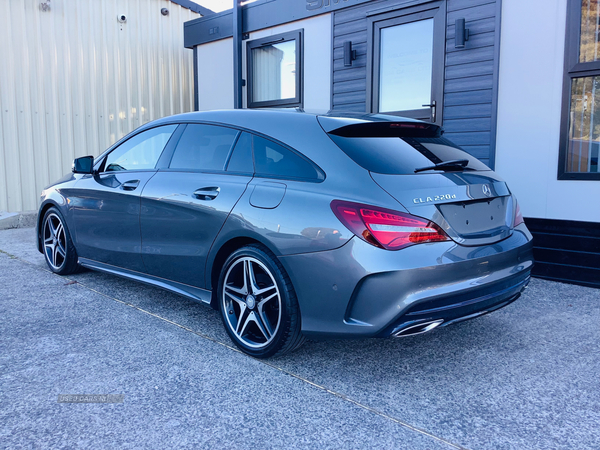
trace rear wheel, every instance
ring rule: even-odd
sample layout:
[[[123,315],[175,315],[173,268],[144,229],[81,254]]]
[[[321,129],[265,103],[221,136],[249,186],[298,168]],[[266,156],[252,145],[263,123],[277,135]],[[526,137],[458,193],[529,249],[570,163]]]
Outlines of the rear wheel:
[[[290,352],[305,342],[301,332],[301,318],[296,296],[289,278],[284,269],[274,255],[263,246],[251,245],[235,251],[225,262],[219,279],[218,294],[220,309],[224,325],[230,337],[241,350],[254,357],[265,358]]]
[[[44,216],[41,235],[44,255],[47,264],[51,271],[60,275],[68,275],[77,272],[79,268],[78,263],[78,257],[74,246],[71,239],[70,234],[62,215],[57,208],[53,207],[48,210]]]

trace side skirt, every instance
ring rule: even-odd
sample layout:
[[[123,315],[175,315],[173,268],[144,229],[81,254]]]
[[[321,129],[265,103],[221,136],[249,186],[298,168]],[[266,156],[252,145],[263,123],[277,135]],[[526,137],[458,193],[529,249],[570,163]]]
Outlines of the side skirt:
[[[183,296],[195,301],[207,304],[211,303],[211,291],[172,281],[142,273],[125,269],[107,264],[84,258],[79,258],[79,262],[83,267],[119,276],[125,278],[130,279],[161,288],[166,290]]]

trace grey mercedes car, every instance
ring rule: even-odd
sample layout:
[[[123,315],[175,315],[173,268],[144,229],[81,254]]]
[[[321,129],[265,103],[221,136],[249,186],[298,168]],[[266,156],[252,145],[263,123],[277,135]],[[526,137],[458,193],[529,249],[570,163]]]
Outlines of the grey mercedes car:
[[[37,232],[39,248],[53,273],[65,275],[84,267],[144,282],[211,305],[220,311],[224,325],[233,342],[248,355],[265,358],[295,350],[307,338],[380,337],[415,335],[490,312],[515,301],[529,281],[533,263],[531,239],[515,199],[504,181],[489,168],[444,137],[438,125],[386,115],[312,114],[297,111],[236,110],[188,113],[151,122],[130,133],[98,157],[76,158],[72,173],[42,191]]]

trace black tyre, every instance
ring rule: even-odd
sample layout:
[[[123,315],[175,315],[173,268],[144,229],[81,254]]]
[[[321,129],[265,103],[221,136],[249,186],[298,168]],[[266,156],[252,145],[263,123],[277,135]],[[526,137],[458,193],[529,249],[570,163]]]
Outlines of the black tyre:
[[[41,234],[43,252],[48,266],[51,271],[60,275],[67,275],[75,273],[79,270],[78,257],[65,221],[59,210],[52,206],[45,214],[43,220]]]
[[[269,250],[259,245],[249,245],[232,253],[226,261],[221,271],[218,286],[219,305],[225,329],[237,347],[249,355],[259,358],[266,358],[287,353],[299,347],[304,341],[301,331],[301,319],[297,299],[291,281],[281,264]]]

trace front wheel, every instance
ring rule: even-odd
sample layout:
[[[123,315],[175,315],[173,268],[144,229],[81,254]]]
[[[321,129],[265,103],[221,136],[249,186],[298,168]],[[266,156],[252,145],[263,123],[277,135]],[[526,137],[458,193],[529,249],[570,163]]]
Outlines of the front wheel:
[[[68,229],[62,215],[57,208],[52,207],[45,213],[42,224],[42,234],[41,236],[44,256],[47,264],[51,271],[60,275],[67,275],[75,273],[79,270],[78,261],[78,257]]]
[[[301,319],[297,299],[290,280],[284,269],[274,255],[264,247],[257,245],[251,245],[239,249],[230,255],[223,267],[219,278],[218,295],[222,319],[227,332],[235,344],[244,352],[254,357],[265,358],[290,352],[300,346],[304,341],[301,331]]]

